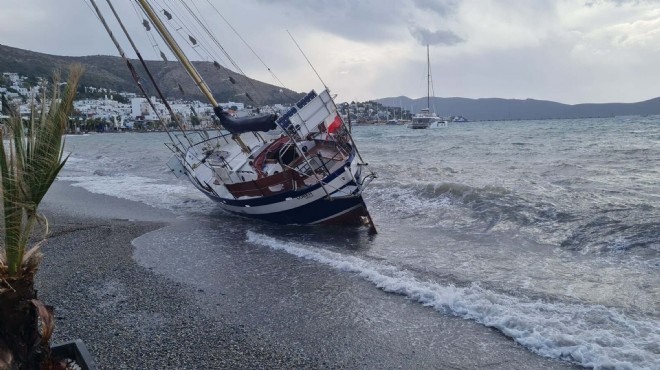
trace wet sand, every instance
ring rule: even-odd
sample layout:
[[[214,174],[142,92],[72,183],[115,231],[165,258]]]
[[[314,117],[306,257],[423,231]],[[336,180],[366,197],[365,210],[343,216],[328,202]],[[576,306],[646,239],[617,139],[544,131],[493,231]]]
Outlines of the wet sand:
[[[442,314],[400,296],[383,292],[357,276],[288,255],[240,242],[220,246],[209,255],[185,253],[185,245],[178,250],[169,249],[156,242],[164,230],[172,232],[186,223],[168,212],[132,202],[95,194],[57,182],[44,201],[42,211],[49,219],[54,232],[44,250],[46,257],[37,278],[40,300],[55,307],[56,318],[55,343],[78,338],[85,342],[101,369],[290,369],[294,368],[403,369],[556,369],[575,368],[571,364],[537,356],[496,331],[473,322]],[[139,237],[141,247],[137,248],[131,242]]]

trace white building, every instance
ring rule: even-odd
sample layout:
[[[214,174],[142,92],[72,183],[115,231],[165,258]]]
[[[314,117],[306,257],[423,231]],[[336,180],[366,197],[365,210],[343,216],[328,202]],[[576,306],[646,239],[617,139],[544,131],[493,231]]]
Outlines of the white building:
[[[131,117],[134,119],[141,119],[147,121],[159,121],[158,114],[164,121],[169,122],[170,118],[169,114],[166,109],[165,105],[155,99],[155,97],[151,97],[150,99],[157,111],[158,112],[154,112],[146,98],[136,98],[131,98]]]

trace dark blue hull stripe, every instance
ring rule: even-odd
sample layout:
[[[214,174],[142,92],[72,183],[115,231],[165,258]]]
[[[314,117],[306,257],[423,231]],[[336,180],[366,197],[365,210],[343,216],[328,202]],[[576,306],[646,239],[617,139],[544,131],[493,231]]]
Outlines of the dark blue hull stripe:
[[[279,212],[263,214],[255,214],[235,213],[245,217],[258,219],[280,224],[312,224],[324,220],[330,219],[335,216],[338,216],[354,208],[363,206],[363,200],[361,196],[332,199],[326,197],[322,198],[308,204],[288,210]]]

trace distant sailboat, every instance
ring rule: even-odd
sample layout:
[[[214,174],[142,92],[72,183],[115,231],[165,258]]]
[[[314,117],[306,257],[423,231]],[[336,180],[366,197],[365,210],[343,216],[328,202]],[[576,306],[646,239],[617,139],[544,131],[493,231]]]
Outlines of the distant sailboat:
[[[431,78],[431,74],[429,50],[429,47],[427,43],[427,107],[420,110],[420,112],[414,115],[411,122],[407,127],[413,129],[441,128],[448,127],[448,122],[438,117],[436,113],[430,111],[430,98]]]

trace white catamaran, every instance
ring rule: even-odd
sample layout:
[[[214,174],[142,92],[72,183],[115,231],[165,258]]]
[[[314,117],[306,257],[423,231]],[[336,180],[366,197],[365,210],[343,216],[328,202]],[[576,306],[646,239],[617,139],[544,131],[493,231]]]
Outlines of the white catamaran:
[[[441,128],[448,127],[448,122],[438,116],[435,112],[431,112],[430,107],[430,93],[432,81],[431,80],[431,72],[429,51],[429,47],[427,44],[427,107],[420,110],[420,112],[414,115],[407,127],[413,129]]]
[[[361,156],[354,141],[349,128],[343,121],[327,88],[319,93],[312,90],[281,116],[272,114],[255,117],[234,118],[220,107],[207,85],[175,40],[175,29],[164,24],[173,16],[165,9],[156,10],[147,0],[135,0],[141,10],[213,107],[221,125],[219,129],[193,132],[182,130],[170,134],[171,143],[167,144],[174,154],[167,164],[177,177],[186,176],[194,186],[224,209],[235,214],[285,224],[368,224],[372,233],[376,230],[361,193],[375,177]],[[114,36],[94,0],[90,0],[105,27],[128,66],[138,86],[143,89],[134,68]],[[109,6],[144,67],[146,66],[110,0],[106,0]],[[170,111],[173,121],[177,116]],[[208,32],[208,28],[202,25],[202,29]],[[202,18],[193,14],[194,19]]]

